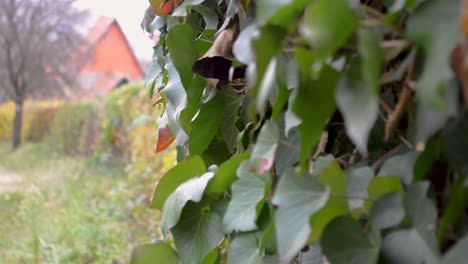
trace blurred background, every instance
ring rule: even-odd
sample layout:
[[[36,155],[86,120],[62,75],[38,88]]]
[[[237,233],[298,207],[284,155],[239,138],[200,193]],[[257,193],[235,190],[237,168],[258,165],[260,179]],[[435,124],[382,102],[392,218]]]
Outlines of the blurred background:
[[[128,263],[132,247],[156,239],[160,236],[155,227],[159,219],[157,212],[148,208],[155,182],[175,163],[175,154],[171,148],[158,155],[154,153],[157,137],[157,120],[161,113],[151,105],[148,95],[144,88],[144,73],[151,58],[153,42],[138,25],[148,5],[147,1],[69,0],[0,0],[0,101],[0,263]]]

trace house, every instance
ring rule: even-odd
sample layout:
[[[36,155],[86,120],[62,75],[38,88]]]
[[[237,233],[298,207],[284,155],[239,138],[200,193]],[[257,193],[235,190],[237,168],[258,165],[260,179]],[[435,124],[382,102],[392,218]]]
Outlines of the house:
[[[81,66],[79,72],[79,83],[80,85],[79,94],[81,98],[89,98],[102,97],[123,84],[132,81],[140,80],[144,78],[144,72],[121,28],[118,23],[114,18],[104,17],[100,17],[94,25],[89,31],[86,37],[86,46],[82,47],[81,54],[85,57],[81,59]]]

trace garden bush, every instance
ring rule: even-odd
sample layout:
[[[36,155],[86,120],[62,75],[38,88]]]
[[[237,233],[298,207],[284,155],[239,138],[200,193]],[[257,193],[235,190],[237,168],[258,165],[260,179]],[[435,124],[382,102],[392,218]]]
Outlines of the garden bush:
[[[44,137],[50,130],[56,109],[60,106],[61,102],[57,101],[26,101],[24,109],[22,128],[22,140],[25,141],[29,140],[36,141],[43,139]],[[9,102],[4,104],[0,105],[0,140],[12,139],[12,129],[15,112],[15,106],[13,102]]]
[[[95,103],[91,102],[81,102],[79,103],[73,103],[65,104],[58,109],[54,119],[51,132],[47,140],[50,145],[58,152],[68,155],[79,155],[90,156],[95,154],[99,149],[99,138],[101,119],[101,111]]]
[[[136,83],[123,86],[111,93],[107,99],[101,134],[101,143],[103,147],[103,151],[109,151],[111,155],[115,155],[122,159],[127,166],[127,172],[133,175],[144,176],[152,178],[160,176],[162,171],[166,171],[172,166],[175,159],[175,153],[172,149],[168,149],[161,157],[156,157],[155,150],[157,139],[157,123],[155,120],[161,115],[161,111],[155,110],[152,106],[147,103],[147,94],[143,89],[143,83]]]

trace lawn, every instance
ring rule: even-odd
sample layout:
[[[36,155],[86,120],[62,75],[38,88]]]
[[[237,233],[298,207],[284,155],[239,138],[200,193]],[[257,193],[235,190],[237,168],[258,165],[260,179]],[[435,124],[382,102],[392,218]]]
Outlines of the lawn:
[[[120,165],[102,162],[99,157],[89,158],[64,157],[56,154],[44,143],[25,143],[18,151],[11,152],[9,142],[0,142],[0,179],[4,177],[3,186],[0,191],[0,263],[128,263],[132,248],[139,244],[158,238],[156,228],[158,216],[156,212],[148,208],[152,186],[147,184],[154,179],[141,180],[136,176],[127,176]]]

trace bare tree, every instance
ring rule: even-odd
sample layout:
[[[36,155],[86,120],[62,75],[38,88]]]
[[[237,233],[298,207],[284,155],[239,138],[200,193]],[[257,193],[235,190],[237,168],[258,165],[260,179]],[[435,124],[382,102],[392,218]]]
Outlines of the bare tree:
[[[76,26],[85,18],[86,14],[73,8],[73,0],[0,0],[0,87],[2,94],[15,103],[16,107],[13,129],[13,148],[17,148],[21,142],[21,133],[23,106],[25,99],[29,96],[38,96],[47,94],[66,85],[71,87],[74,82],[79,63],[76,54],[81,41],[81,37],[76,30]]]

